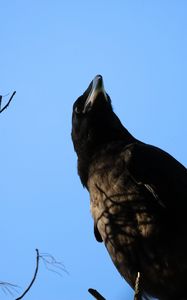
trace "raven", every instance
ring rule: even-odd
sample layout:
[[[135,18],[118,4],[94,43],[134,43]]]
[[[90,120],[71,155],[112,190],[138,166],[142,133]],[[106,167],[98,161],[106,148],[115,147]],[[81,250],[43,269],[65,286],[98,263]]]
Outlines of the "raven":
[[[72,137],[74,148],[78,157],[78,173],[82,183],[89,191],[91,211],[94,221],[94,233],[97,240],[104,243],[115,266],[131,287],[135,288],[137,274],[140,274],[140,287],[142,297],[155,297],[161,300],[187,300],[186,284],[187,266],[187,169],[168,153],[154,146],[146,144],[133,137],[122,124],[114,112],[112,107],[111,100],[104,88],[102,75],[97,75],[92,81],[87,89],[75,102],[73,106],[72,123]]]

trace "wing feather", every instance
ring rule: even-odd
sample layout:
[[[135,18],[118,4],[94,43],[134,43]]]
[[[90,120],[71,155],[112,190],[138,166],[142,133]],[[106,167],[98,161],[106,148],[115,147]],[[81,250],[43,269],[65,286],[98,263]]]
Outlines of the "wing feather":
[[[176,210],[176,201],[179,201],[181,209],[187,208],[187,172],[186,168],[169,154],[166,152],[156,147],[142,143],[134,143],[129,145],[124,152],[125,165],[127,168],[131,177],[135,180],[137,184],[144,185],[147,190],[151,193],[158,202],[158,203],[164,207],[170,208]]]

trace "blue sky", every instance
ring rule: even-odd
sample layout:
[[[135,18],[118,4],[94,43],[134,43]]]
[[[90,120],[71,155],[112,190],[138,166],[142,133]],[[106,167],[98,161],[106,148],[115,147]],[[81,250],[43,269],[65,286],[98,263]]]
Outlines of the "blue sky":
[[[1,175],[0,179],[1,199],[1,210],[0,227],[1,237],[0,280],[19,284],[21,293],[31,280],[35,266],[35,248],[53,255],[64,264],[70,275],[63,273],[61,277],[54,273],[46,270],[45,266],[41,263],[37,279],[34,286],[24,299],[33,300],[37,299],[56,300],[93,299],[86,290],[91,287],[97,289],[109,300],[132,299],[132,291],[116,271],[103,245],[96,242],[93,233],[93,224],[89,210],[89,195],[81,186],[76,169],[76,158],[71,141],[71,112],[73,103],[84,90],[96,74],[103,74],[106,89],[112,98],[114,110],[131,133],[144,142],[156,145],[169,152],[187,166],[186,150],[187,146],[186,112],[187,108],[186,74],[187,66],[187,1],[138,0],[96,1],[24,0],[2,0],[0,4],[1,15],[0,38],[1,43],[0,68],[0,94],[17,91],[16,96],[7,110],[0,115],[1,141]],[[0,291],[0,299],[15,299]]]

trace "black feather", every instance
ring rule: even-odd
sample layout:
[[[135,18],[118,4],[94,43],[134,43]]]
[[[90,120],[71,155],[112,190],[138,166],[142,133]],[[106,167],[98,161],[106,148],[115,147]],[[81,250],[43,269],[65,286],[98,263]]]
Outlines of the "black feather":
[[[187,256],[187,219],[186,215],[187,207],[187,173],[186,168],[170,155],[164,151],[158,148],[139,141],[130,134],[120,121],[113,111],[110,98],[104,90],[102,77],[98,75],[93,80],[84,94],[78,98],[73,107],[72,126],[72,139],[78,158],[78,172],[83,185],[87,188],[90,194],[91,210],[95,226],[94,232],[97,240],[103,240],[108,251],[117,269],[133,288],[139,271],[141,278],[140,282],[142,294],[148,295],[164,300],[182,300],[187,299],[186,292]]]

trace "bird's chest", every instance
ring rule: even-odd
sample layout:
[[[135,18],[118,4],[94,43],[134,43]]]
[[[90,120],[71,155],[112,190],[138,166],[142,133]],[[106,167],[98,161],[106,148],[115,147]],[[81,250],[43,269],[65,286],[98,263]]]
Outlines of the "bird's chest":
[[[134,210],[132,204],[135,200],[137,196],[137,191],[125,171],[124,167],[120,161],[116,162],[113,162],[108,165],[103,163],[98,167],[91,170],[88,183],[88,186],[90,194],[90,201],[91,211],[94,221],[109,252],[112,259],[119,270],[127,279],[133,276],[123,273],[127,272],[133,273],[128,267],[126,271],[121,270],[130,263],[133,269],[132,261],[129,261],[129,253],[131,256],[132,249],[134,246],[138,232]]]
[[[153,230],[154,225],[152,221],[152,216],[149,212],[144,204],[144,196],[141,192],[141,189],[134,183],[132,178],[129,175],[122,161],[119,160],[111,162],[108,165],[103,162],[90,170],[90,174],[88,182],[88,186],[90,194],[90,200],[91,212],[95,223],[113,261],[121,274],[125,277],[128,282],[132,285],[135,279],[138,266],[138,246],[140,239],[149,236]]]
[[[110,164],[106,163],[103,160],[99,165],[98,163],[90,169],[90,174],[88,182],[88,187],[90,194],[90,198],[91,212],[94,219],[97,224],[100,233],[104,241],[106,240],[109,234],[114,234],[113,239],[116,235],[116,231],[120,228],[122,229],[125,225],[125,230],[130,233],[131,230],[132,237],[135,233],[135,226],[133,226],[133,221],[134,215],[133,208],[133,204],[135,200],[138,195],[136,188],[129,177],[125,168],[124,162],[119,160],[115,161],[110,160]]]

